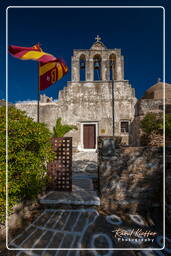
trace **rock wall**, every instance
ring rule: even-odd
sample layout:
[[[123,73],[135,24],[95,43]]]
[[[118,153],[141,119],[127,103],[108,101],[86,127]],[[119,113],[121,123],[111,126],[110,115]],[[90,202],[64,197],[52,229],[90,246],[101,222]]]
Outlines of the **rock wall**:
[[[163,113],[163,99],[141,99],[136,103],[135,108],[135,116],[131,124],[130,129],[130,139],[129,144],[133,146],[141,146],[141,141],[142,131],[140,127],[140,121],[144,118],[147,113],[154,113],[156,114]],[[171,101],[170,99],[166,99],[166,106],[171,106]],[[162,136],[160,139],[160,140],[162,144]],[[156,145],[157,147],[157,144]]]
[[[100,183],[102,200],[101,201],[102,207],[108,211],[113,212],[117,210],[121,210],[127,212],[134,213],[144,211],[148,211],[149,208],[153,206],[161,206],[162,202],[162,188],[163,166],[162,162],[163,160],[162,149],[155,147],[126,147],[117,150],[116,155],[110,159],[106,160],[101,160],[100,165]]]
[[[166,179],[166,191],[165,189],[166,193],[166,224],[169,224],[171,227],[171,146],[167,146],[169,147],[166,147],[166,177],[165,175]]]
[[[149,112],[158,113],[158,112],[162,112],[162,110],[163,100],[161,99],[142,99],[138,101],[137,107],[137,111],[139,116],[145,115]]]

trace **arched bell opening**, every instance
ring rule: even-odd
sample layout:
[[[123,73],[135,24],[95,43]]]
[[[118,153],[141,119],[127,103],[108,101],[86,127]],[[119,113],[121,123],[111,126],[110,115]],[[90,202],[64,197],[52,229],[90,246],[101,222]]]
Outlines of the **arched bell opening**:
[[[117,80],[116,67],[116,55],[115,54],[111,54],[109,58],[110,73],[110,80]]]
[[[93,59],[94,73],[94,81],[102,80],[101,79],[101,56],[99,55],[95,55]]]
[[[80,81],[85,81],[86,79],[86,58],[84,54],[83,53],[80,57]]]

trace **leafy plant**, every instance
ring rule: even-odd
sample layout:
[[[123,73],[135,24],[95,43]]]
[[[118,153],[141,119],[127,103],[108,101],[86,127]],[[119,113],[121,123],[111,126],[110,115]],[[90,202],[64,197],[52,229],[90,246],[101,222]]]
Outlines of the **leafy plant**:
[[[143,118],[143,119],[140,124],[141,130],[142,128],[143,133],[141,137],[141,141],[143,145],[145,145],[149,144],[150,137],[151,138],[155,138],[155,135],[159,135],[158,136],[158,138],[162,136],[163,134],[163,117],[161,114],[149,113]],[[166,139],[171,139],[171,114],[166,114],[165,117],[165,133]],[[156,140],[157,140],[157,136],[156,136]]]
[[[166,114],[165,119],[165,130],[166,138],[167,136],[170,140],[171,136],[171,114]]]
[[[8,110],[8,187],[9,205],[11,209],[17,201],[24,199],[34,198],[40,192],[42,188],[47,182],[46,169],[47,163],[53,159],[54,155],[52,151],[50,142],[51,134],[45,124],[41,123],[36,123],[30,118],[26,116],[25,112],[19,110],[12,106]],[[5,200],[5,190],[6,174],[5,170],[6,152],[5,148],[6,142],[6,108],[5,106],[0,108],[0,209],[1,207],[0,216],[0,222],[4,218]]]
[[[68,132],[74,129],[77,130],[77,127],[74,125],[70,125],[64,124],[63,126],[61,118],[59,118],[56,120],[56,124],[54,128],[53,129],[53,137],[59,138],[57,137],[62,137]]]
[[[140,124],[140,126],[144,133],[148,134],[152,134],[150,133],[154,132],[158,134],[163,132],[163,119],[161,115],[157,115],[154,113],[147,113],[143,119]]]

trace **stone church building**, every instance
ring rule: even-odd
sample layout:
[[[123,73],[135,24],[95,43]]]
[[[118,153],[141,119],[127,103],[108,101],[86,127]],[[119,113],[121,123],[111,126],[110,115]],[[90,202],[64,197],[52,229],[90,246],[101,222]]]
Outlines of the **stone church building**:
[[[58,100],[54,101],[44,95],[41,96],[40,109],[40,122],[45,122],[51,130],[52,130],[55,125],[57,118],[61,117],[63,123],[76,125],[78,129],[70,131],[66,136],[73,136],[73,147],[79,151],[95,151],[97,148],[97,136],[112,136],[113,134],[122,138],[122,143],[126,144],[130,144],[131,137],[130,128],[134,119],[137,100],[135,96],[135,92],[128,80],[124,80],[124,58],[121,54],[121,49],[109,49],[104,45],[99,36],[97,36],[95,41],[90,49],[83,49],[73,50],[73,55],[71,58],[71,81],[68,81],[67,85],[59,94]],[[37,102],[26,102],[16,103],[16,107],[26,111],[28,115],[36,121],[37,119]]]

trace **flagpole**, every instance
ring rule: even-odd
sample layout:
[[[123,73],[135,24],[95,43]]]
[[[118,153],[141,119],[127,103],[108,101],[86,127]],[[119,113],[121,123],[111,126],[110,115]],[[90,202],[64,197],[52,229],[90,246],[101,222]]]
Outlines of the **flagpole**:
[[[114,78],[112,78],[112,124],[113,130],[112,128],[113,138],[115,134],[115,125],[114,110]]]
[[[114,63],[112,60],[112,133],[114,138],[115,134],[115,115],[114,110],[115,112],[114,103]]]
[[[40,68],[40,64],[38,61],[38,82],[37,97],[37,121],[39,124],[39,115],[40,101],[40,79],[39,72]]]

